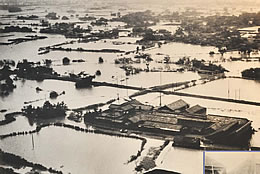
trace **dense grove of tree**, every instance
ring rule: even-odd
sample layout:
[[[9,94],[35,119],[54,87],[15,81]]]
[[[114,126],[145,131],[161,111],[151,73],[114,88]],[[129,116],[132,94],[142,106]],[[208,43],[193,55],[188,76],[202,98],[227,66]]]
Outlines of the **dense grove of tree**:
[[[136,26],[142,27],[144,26],[148,26],[156,24],[160,20],[155,16],[154,16],[150,10],[149,10],[142,12],[138,12],[127,14],[117,19],[113,19],[116,20],[118,20],[127,23],[127,25],[131,27]]]
[[[28,116],[30,118],[38,118],[45,119],[59,117],[65,116],[66,114],[67,107],[65,103],[63,102],[55,104],[52,104],[48,101],[46,101],[43,106],[44,107],[33,107],[32,105],[26,106],[22,109],[22,110],[26,116]]]
[[[243,71],[242,72],[242,76],[248,78],[256,79],[260,79],[260,68],[249,68],[251,69],[247,69]]]

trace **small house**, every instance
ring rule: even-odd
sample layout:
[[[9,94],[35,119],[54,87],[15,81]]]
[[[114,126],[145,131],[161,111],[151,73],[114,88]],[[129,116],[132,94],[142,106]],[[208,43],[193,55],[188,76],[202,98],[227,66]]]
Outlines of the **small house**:
[[[110,104],[109,107],[110,110],[119,110],[120,109],[120,105],[112,104]]]
[[[120,115],[129,113],[133,111],[134,111],[135,107],[127,103],[126,103],[119,105],[115,104],[111,104],[109,107],[110,110],[115,113],[118,112],[116,113],[120,113]]]
[[[153,106],[148,105],[144,105],[144,104],[135,99],[132,100],[127,103],[131,105],[134,107],[135,107],[136,110],[140,110],[147,111],[153,110]]]
[[[190,114],[193,114],[206,115],[207,109],[206,108],[199,105],[196,105],[192,107],[185,110]]]
[[[189,109],[189,104],[184,101],[185,100],[179,99],[181,100],[178,100],[174,102],[159,108],[159,110],[164,110],[178,112],[185,111],[188,107]]]
[[[134,110],[135,108],[135,107],[129,104],[125,105],[123,105],[122,104],[121,109],[124,113],[128,113]]]

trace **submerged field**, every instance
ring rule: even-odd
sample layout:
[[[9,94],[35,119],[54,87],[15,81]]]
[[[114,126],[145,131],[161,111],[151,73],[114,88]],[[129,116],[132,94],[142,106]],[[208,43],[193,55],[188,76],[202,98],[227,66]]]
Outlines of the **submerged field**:
[[[56,12],[60,19],[48,19],[50,25],[57,23],[74,23],[85,30],[92,23],[78,18],[92,16],[98,19],[102,17],[111,20],[118,11],[121,16],[141,10],[142,5],[123,7],[120,3],[115,5],[89,2],[83,6],[75,6],[62,5],[58,7],[46,5],[40,6],[24,6],[22,12],[10,13],[0,9],[0,28],[12,25],[21,27],[25,26],[34,29],[34,33],[20,32],[0,33],[0,51],[0,60],[9,59],[18,62],[26,59],[30,62],[40,62],[42,66],[45,59],[51,60],[51,68],[58,73],[66,76],[83,72],[95,76],[94,82],[104,82],[124,86],[120,88],[109,86],[93,86],[89,88],[76,89],[74,82],[51,80],[38,81],[19,78],[15,78],[15,74],[10,76],[16,86],[8,95],[0,96],[0,121],[5,120],[6,113],[21,112],[22,107],[30,105],[40,108],[47,100],[52,103],[63,102],[67,105],[68,109],[67,115],[62,118],[55,118],[47,120],[32,120],[20,113],[15,116],[15,121],[7,124],[0,125],[0,135],[10,134],[14,132],[31,131],[44,124],[61,123],[67,124],[90,130],[99,129],[92,125],[84,123],[83,119],[75,120],[68,118],[72,110],[79,109],[84,113],[93,112],[93,108],[86,110],[86,106],[114,101],[113,104],[121,104],[138,91],[126,86],[147,89],[156,86],[179,82],[194,81],[194,86],[181,86],[178,90],[175,86],[163,90],[172,92],[176,89],[180,92],[233,99],[260,102],[258,93],[260,86],[259,81],[242,79],[240,74],[244,69],[259,67],[260,63],[258,60],[246,61],[231,61],[229,57],[244,57],[236,51],[230,51],[222,55],[218,53],[218,49],[212,46],[203,46],[177,42],[166,42],[159,46],[157,42],[152,47],[142,50],[139,41],[144,37],[131,35],[133,27],[127,27],[125,22],[110,21],[105,25],[92,25],[92,32],[85,35],[120,29],[119,37],[113,38],[100,38],[94,41],[83,42],[85,38],[67,37],[63,34],[51,33],[40,33],[40,29],[44,28],[40,22],[49,12]],[[88,173],[92,174],[113,173],[144,173],[145,170],[138,172],[136,167],[144,163],[148,166],[160,168],[185,174],[202,173],[203,169],[202,164],[203,154],[201,150],[173,147],[172,140],[163,148],[164,141],[145,137],[147,141],[137,158],[128,164],[128,161],[139,152],[143,142],[137,139],[82,132],[71,129],[49,126],[36,133],[9,137],[0,140],[0,150],[17,155],[31,162],[40,164],[48,168],[52,168],[65,173]],[[260,112],[259,107],[240,104],[173,95],[167,95],[156,92],[150,92],[133,98],[143,103],[156,107],[166,105],[179,99],[183,99],[192,106],[198,104],[207,108],[207,113],[212,114],[246,118],[252,121],[252,126],[256,131],[251,140],[251,147],[260,147],[259,135],[260,121],[258,117]],[[200,74],[189,67],[175,63],[182,57],[199,60],[222,66],[230,72],[224,72],[229,78],[207,81],[211,77],[207,74]],[[156,24],[148,27],[156,31],[163,29],[168,30],[174,34],[180,24],[170,25],[165,25],[170,22],[162,20]],[[48,38],[6,45],[12,39],[25,38],[29,35],[47,36]],[[13,165],[8,166],[1,164],[0,158],[0,167],[10,168],[19,173],[25,173],[31,171],[29,166],[17,170]],[[16,16],[29,16],[36,15],[40,18],[34,20],[18,20]],[[137,59],[136,47],[140,47],[139,53],[149,55],[152,61],[143,58]],[[153,10],[155,14],[164,13],[155,6],[150,5],[146,8]],[[92,52],[103,49],[118,50],[123,52]],[[50,91],[56,91],[60,96],[50,99]],[[72,61],[66,66],[62,61],[64,57],[68,57]],[[257,60],[260,56],[258,52],[253,52],[250,57]],[[198,9],[206,16],[213,12],[205,9]],[[48,50],[45,54],[40,54],[39,48],[44,48]],[[109,107],[106,103],[97,109],[105,110]],[[129,58],[130,62],[122,63],[120,58]],[[175,10],[186,11],[180,6],[175,6]],[[129,132],[128,136],[144,137]],[[239,9],[233,9],[232,13],[239,13]],[[90,53],[79,49],[93,50]],[[165,62],[165,57],[170,57],[169,62]],[[145,163],[148,158],[155,158],[149,162]],[[105,131],[114,132],[113,127]],[[69,20],[61,20],[64,15]],[[224,13],[222,9],[218,9],[220,14]],[[49,47],[57,48],[61,50],[49,49]],[[63,46],[52,46],[63,43]],[[210,56],[211,51],[216,53]],[[102,74],[97,74],[98,69]],[[72,49],[73,51],[61,49]],[[102,58],[103,62],[98,61]]]

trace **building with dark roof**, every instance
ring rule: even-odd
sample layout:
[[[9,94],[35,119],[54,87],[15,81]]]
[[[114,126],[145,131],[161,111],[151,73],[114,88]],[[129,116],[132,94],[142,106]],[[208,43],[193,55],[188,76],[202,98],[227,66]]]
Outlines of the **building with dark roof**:
[[[116,104],[110,104],[109,107],[109,109],[114,110],[119,110],[121,106]]]
[[[185,110],[190,114],[195,114],[206,115],[207,111],[207,109],[206,108],[199,105],[196,105],[192,107]]]
[[[131,100],[126,103],[129,104],[135,108],[135,109],[139,110],[148,111],[153,110],[153,106],[149,105],[145,105],[137,100],[135,99]]]
[[[188,107],[189,109],[189,104],[184,101],[185,100],[179,99],[181,100],[178,100],[167,105],[160,107],[159,110],[164,110],[178,112],[185,111]]]

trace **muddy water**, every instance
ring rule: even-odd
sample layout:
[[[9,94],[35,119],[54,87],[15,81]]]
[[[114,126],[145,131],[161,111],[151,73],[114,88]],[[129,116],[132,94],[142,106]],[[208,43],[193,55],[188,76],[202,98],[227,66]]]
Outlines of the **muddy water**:
[[[81,133],[68,129],[51,127],[42,130],[40,133],[33,135],[34,145],[32,142],[32,135],[9,138],[1,141],[0,148],[5,151],[14,153],[23,157],[28,160],[42,164],[48,167],[52,167],[65,172],[63,173],[90,173],[94,174],[113,173],[132,173],[134,168],[134,164],[124,164],[129,160],[131,155],[135,154],[139,148],[141,141],[124,138],[120,138],[108,136],[91,134]]]
[[[164,150],[160,155],[157,161],[158,168],[165,168],[173,170],[180,173],[186,174],[199,173],[203,173],[203,165],[202,167],[201,163],[203,160],[203,155],[202,151],[186,149],[184,148],[172,147],[170,143]]]
[[[187,92],[187,93],[204,95],[220,97],[253,101],[260,102],[260,95],[255,91],[259,91],[260,85],[258,81],[254,81],[241,79],[223,79],[215,81],[203,85],[199,85],[180,91],[183,92]],[[183,99],[192,106],[198,104],[207,108],[207,112],[210,114],[227,115],[225,116],[241,117],[246,118],[252,121],[252,125],[257,131],[260,125],[259,116],[260,110],[259,106],[252,106],[248,105],[225,102],[209,100],[196,98],[179,96],[167,95],[162,95],[162,105],[168,104],[179,99]],[[158,106],[160,102],[160,93],[152,93],[143,96],[135,97],[139,101]],[[260,134],[257,132],[253,136],[251,143],[252,146],[260,146]]]
[[[127,160],[139,150],[141,142],[136,140],[91,134],[79,133],[74,130],[52,127],[43,129],[40,133],[33,135],[35,145],[33,150],[31,135],[8,138],[0,142],[0,148],[4,150],[21,156],[30,161],[40,163],[48,167],[53,167],[66,173],[88,173],[92,174],[115,173],[134,173],[135,162],[126,165]],[[45,55],[38,55],[38,48],[73,40],[60,35],[39,34],[46,35],[48,39],[22,43],[17,45],[5,46],[0,46],[0,59],[13,59],[17,61],[26,58],[31,61],[40,61],[47,58],[53,60],[53,68],[60,73],[77,73],[84,71],[90,74],[95,74],[96,70],[101,70],[102,76],[97,76],[95,80],[135,86],[148,87],[156,85],[189,80],[195,80],[201,78],[198,74],[191,72],[178,73],[178,72],[149,73],[143,72],[136,75],[126,76],[120,65],[114,65],[114,59],[120,57],[121,54],[68,52],[59,51],[51,52]],[[76,90],[73,83],[47,80],[41,83],[27,80],[23,81],[16,81],[17,88],[9,96],[0,99],[0,109],[8,109],[8,112],[21,110],[25,102],[32,101],[35,106],[41,105],[48,97],[50,91],[54,90],[59,93],[63,91],[67,93],[50,102],[64,101],[70,109],[106,101],[117,97],[124,98],[136,91],[103,87],[97,87],[88,89]],[[230,71],[230,75],[239,75],[243,69],[260,66],[260,62],[222,62],[231,56],[236,57],[242,56],[235,52],[226,53],[223,57],[219,54],[209,55],[210,50],[217,53],[217,48],[179,43],[170,43],[158,48],[145,51],[156,61],[150,63],[150,68],[165,69],[175,69],[180,67],[173,65],[166,65],[159,62],[168,54],[173,62],[184,56],[211,61],[217,61]],[[247,100],[260,101],[259,95],[253,91],[259,91],[260,86],[259,82],[234,79],[226,79],[184,90],[185,92],[223,97],[238,98]],[[169,144],[163,151],[156,162],[157,167],[176,171],[185,174],[202,173],[202,151],[172,148]],[[260,128],[260,122],[258,116],[260,112],[259,107],[212,101],[193,98],[173,96],[163,96],[162,101],[164,105],[181,98],[185,100],[192,105],[199,104],[208,108],[208,113],[227,115],[237,117],[245,117],[253,121],[253,127],[256,129]],[[71,22],[80,22],[75,16],[71,17],[66,11],[70,9],[76,9],[80,17],[87,14],[102,17],[111,18],[110,13],[118,11],[113,8],[104,10],[91,10],[90,8],[99,5],[105,6],[106,4],[98,3],[85,8],[85,6],[75,8],[66,6],[57,8],[47,6],[43,9],[36,8],[36,10],[18,13],[16,15],[36,14],[42,18],[49,12],[55,11],[61,15],[69,16]],[[101,41],[96,43],[67,45],[76,48],[81,47],[86,49],[91,48],[101,49],[114,48],[129,51],[136,48],[135,41],[141,38],[133,38],[123,37],[115,40]],[[27,118],[18,115],[16,122],[0,127],[0,134],[34,129],[36,125],[28,123]],[[137,97],[141,102],[155,105],[159,105],[159,94],[155,93]],[[85,63],[73,63],[67,66],[61,66],[62,59],[65,55],[71,59],[84,59]],[[160,146],[164,142],[149,139],[142,156],[142,158],[151,146]],[[94,27],[94,30],[115,28],[124,26],[124,24],[114,22],[105,27]],[[164,28],[174,32],[178,26],[166,26],[161,23],[151,28],[156,29]],[[143,11],[143,7],[160,11],[161,9],[150,4],[141,4],[137,8]],[[251,143],[255,146],[260,146],[260,134],[256,132]],[[130,42],[132,43],[117,46],[113,45],[112,41]],[[15,37],[23,37],[32,33],[14,33]],[[17,19],[13,16],[9,19],[3,19],[3,23]],[[104,64],[97,64],[100,56],[104,59]],[[142,62],[136,66],[146,68],[146,62]],[[44,90],[38,93],[34,90],[38,86]],[[52,20],[51,23],[62,22],[61,20]],[[181,10],[174,4],[172,9]],[[86,27],[89,22],[78,25]],[[27,24],[40,21],[26,21]],[[0,38],[4,43],[8,38]],[[0,113],[0,121],[5,116]],[[59,121],[73,123],[65,119]],[[0,15],[6,15],[2,10]],[[16,20],[15,24],[23,22]],[[171,7],[164,6],[163,10]],[[218,9],[211,12],[217,13]],[[80,126],[86,126],[82,122]],[[135,11],[133,8],[128,11]],[[121,11],[123,15],[126,11]],[[256,53],[255,57],[260,56]]]
[[[158,147],[163,144],[163,141],[150,139],[149,138],[141,157],[140,157],[134,162],[128,164],[126,163],[130,158],[130,156],[136,154],[140,147],[141,143],[140,141],[126,138],[120,138],[102,135],[79,133],[73,130],[55,127],[44,128],[39,134],[14,137],[5,139],[1,141],[0,148],[8,152],[14,153],[21,156],[30,161],[33,161],[62,171],[65,173],[87,173],[94,174],[113,173],[117,174],[122,173],[135,173],[134,168],[148,152],[149,148],[154,147]],[[186,174],[191,174],[195,171],[198,173],[202,173],[202,152],[198,151],[179,148],[173,148],[170,143],[161,153],[156,162],[157,167],[180,172]],[[193,169],[184,167],[188,165],[193,167]],[[69,139],[65,137],[70,137]]]

